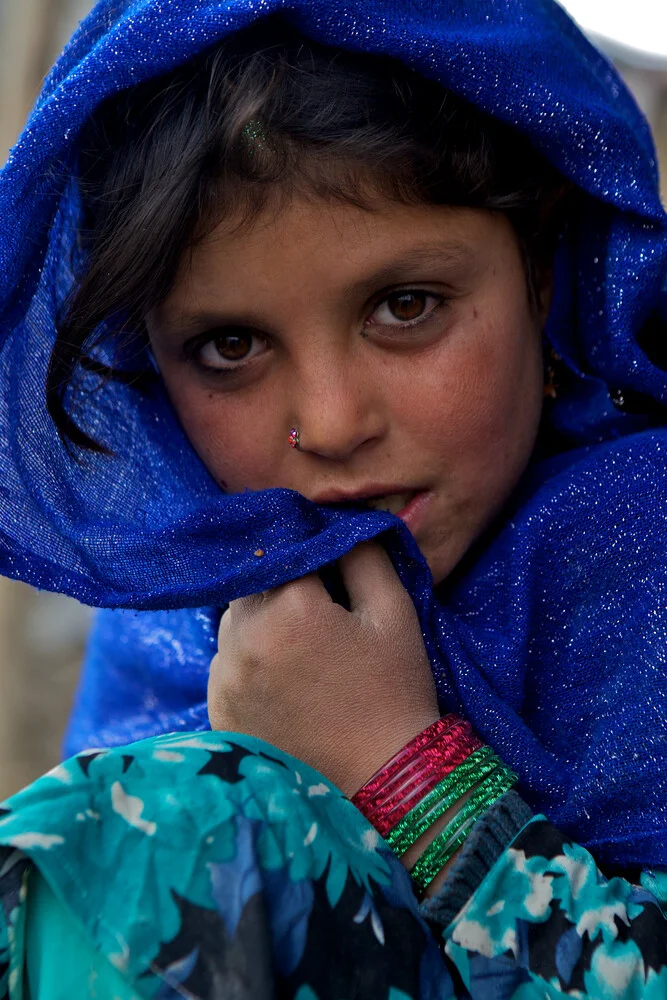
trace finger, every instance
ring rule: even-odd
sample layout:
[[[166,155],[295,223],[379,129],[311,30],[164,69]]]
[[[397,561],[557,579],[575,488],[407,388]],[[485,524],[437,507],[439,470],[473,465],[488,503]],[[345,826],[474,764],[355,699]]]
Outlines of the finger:
[[[237,620],[240,618],[249,616],[257,612],[261,607],[265,599],[265,592],[260,592],[230,601],[228,607],[222,616],[222,620]]]
[[[397,599],[404,597],[406,593],[389,557],[382,546],[376,542],[364,542],[341,558],[339,562],[342,578],[349,595],[352,611],[365,612],[373,617],[378,614],[385,614],[388,608],[396,604]]]
[[[226,608],[221,617],[220,622],[218,627],[217,638],[219,648],[227,645],[227,638],[232,630],[233,624],[231,605]]]
[[[296,611],[304,607],[311,607],[323,601],[331,604],[331,599],[318,575],[313,573],[260,593],[231,602],[230,610],[236,621],[247,621],[260,615],[272,613],[277,609],[282,612]]]
[[[331,599],[322,581],[317,573],[311,573],[280,586],[267,593],[266,598],[269,604],[279,604],[283,607],[297,609],[303,606],[312,606],[324,601],[331,604]]]
[[[260,592],[230,601],[221,618],[218,630],[218,646],[227,646],[235,640],[241,634],[256,623],[260,623],[267,597],[267,592]]]

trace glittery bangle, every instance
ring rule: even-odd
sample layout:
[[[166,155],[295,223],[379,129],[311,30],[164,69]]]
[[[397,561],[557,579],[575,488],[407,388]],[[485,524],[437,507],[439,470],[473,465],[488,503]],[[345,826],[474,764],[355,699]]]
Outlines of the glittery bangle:
[[[423,853],[409,873],[418,887],[423,892],[462,845],[475,822],[502,795],[514,786],[517,780],[517,775],[502,763],[474,789],[469,798],[453,818]]]
[[[386,840],[399,857],[403,854],[453,805],[484,778],[499,767],[500,761],[492,749],[486,745],[476,750],[460,765],[436,785],[428,795],[424,798],[384,835]]]
[[[448,774],[452,772],[483,744],[474,733],[470,724],[451,714],[439,720],[421,733],[386,764],[355,795],[351,800],[375,827],[384,836]]]
[[[442,718],[419,734],[385,765],[353,796],[352,801],[386,839],[399,858],[454,806],[462,800],[463,804],[424,852],[410,872],[417,886],[423,891],[463,843],[471,827],[493,802],[516,782],[516,775],[502,763],[493,751],[475,736],[470,724],[456,716],[450,715]]]
[[[418,757],[414,759],[389,783],[381,789],[375,801],[366,812],[367,817],[380,833],[384,836],[448,775],[454,772],[476,751],[483,748],[484,744],[474,734],[469,724],[461,722],[454,725],[421,751]]]
[[[498,769],[476,787],[460,809],[422,855],[411,872],[419,873],[420,867],[433,868],[433,876],[439,872],[457,849],[452,846],[462,833],[467,833],[472,824],[486,811],[493,802],[512,787],[516,780],[516,775],[507,767],[500,765]]]
[[[381,790],[386,789],[394,784],[397,780],[409,767],[412,762],[437,739],[457,725],[463,724],[463,720],[453,714],[449,714],[441,718],[417,735],[375,773],[353,797],[352,801],[359,810],[366,814],[375,803]]]

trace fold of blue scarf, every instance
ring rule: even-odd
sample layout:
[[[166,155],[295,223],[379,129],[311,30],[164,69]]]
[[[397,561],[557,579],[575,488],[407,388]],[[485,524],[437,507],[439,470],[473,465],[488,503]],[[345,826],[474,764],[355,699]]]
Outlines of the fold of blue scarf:
[[[358,542],[391,527],[390,549],[420,614],[442,706],[463,711],[521,776],[525,796],[609,865],[667,864],[667,695],[664,675],[667,652],[667,432],[652,416],[622,412],[611,399],[618,389],[641,401],[646,414],[667,401],[667,374],[646,356],[636,339],[652,312],[667,326],[667,222],[659,196],[654,150],[648,127],[614,71],[551,0],[262,0],[102,0],[80,27],[55,68],[0,178],[0,572],[99,606],[153,613],[105,612],[100,620],[68,745],[120,742],[165,730],[205,724],[205,673],[214,638],[215,613],[194,610],[279,584],[331,561]],[[512,508],[441,602],[432,593],[428,571],[407,532],[389,515],[318,508],[288,491],[224,496],[195,457],[163,395],[143,397],[124,385],[84,385],[77,402],[86,426],[115,453],[72,458],[45,413],[44,381],[58,311],[70,288],[79,204],[72,178],[78,133],[93,109],[109,94],[174,66],[261,15],[279,11],[315,41],[393,55],[523,131],[584,193],[578,218],[557,251],[555,300],[546,336],[571,370],[567,389],[554,405],[551,423],[570,449],[532,468]]]

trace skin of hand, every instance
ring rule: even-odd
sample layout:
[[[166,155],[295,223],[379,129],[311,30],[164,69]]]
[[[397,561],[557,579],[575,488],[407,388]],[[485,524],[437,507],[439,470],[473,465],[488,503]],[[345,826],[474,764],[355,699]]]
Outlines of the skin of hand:
[[[435,688],[416,611],[385,552],[378,543],[363,543],[340,560],[341,575],[350,599],[350,611],[333,602],[319,577],[313,574],[265,593],[233,601],[220,622],[218,653],[212,661],[208,695],[209,718],[213,730],[241,732],[263,739],[320,771],[350,797],[400,748],[439,717]]]

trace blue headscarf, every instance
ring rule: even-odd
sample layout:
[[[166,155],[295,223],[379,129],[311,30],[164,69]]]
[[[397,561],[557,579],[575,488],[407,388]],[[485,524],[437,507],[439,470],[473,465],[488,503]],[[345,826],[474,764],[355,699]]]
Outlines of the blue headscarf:
[[[442,706],[462,711],[520,774],[525,797],[610,865],[667,864],[667,684],[667,431],[646,415],[623,412],[612,399],[612,390],[645,401],[644,414],[667,401],[667,374],[639,347],[638,335],[652,314],[666,325],[667,222],[659,197],[654,149],[648,127],[614,71],[552,0],[195,0],[102,0],[78,30],[48,79],[30,120],[0,178],[0,571],[101,607],[135,609],[102,613],[68,744],[114,743],[168,729],[205,726],[205,670],[215,642],[216,607],[233,598],[277,585],[332,561],[357,542],[390,528],[389,548],[419,612]],[[288,491],[224,496],[195,456],[161,392],[146,397],[117,382],[100,387],[93,376],[78,390],[77,415],[114,454],[70,456],[46,413],[43,388],[58,310],[71,287],[79,204],[72,178],[77,136],[92,111],[108,95],[173,67],[257,18],[278,11],[310,38],[349,49],[391,54],[529,135],[536,147],[584,192],[579,213],[557,253],[555,299],[546,337],[568,366],[567,388],[553,407],[551,422],[568,448],[531,468],[510,510],[441,603],[432,594],[430,575],[407,531],[388,514],[319,508]]]

